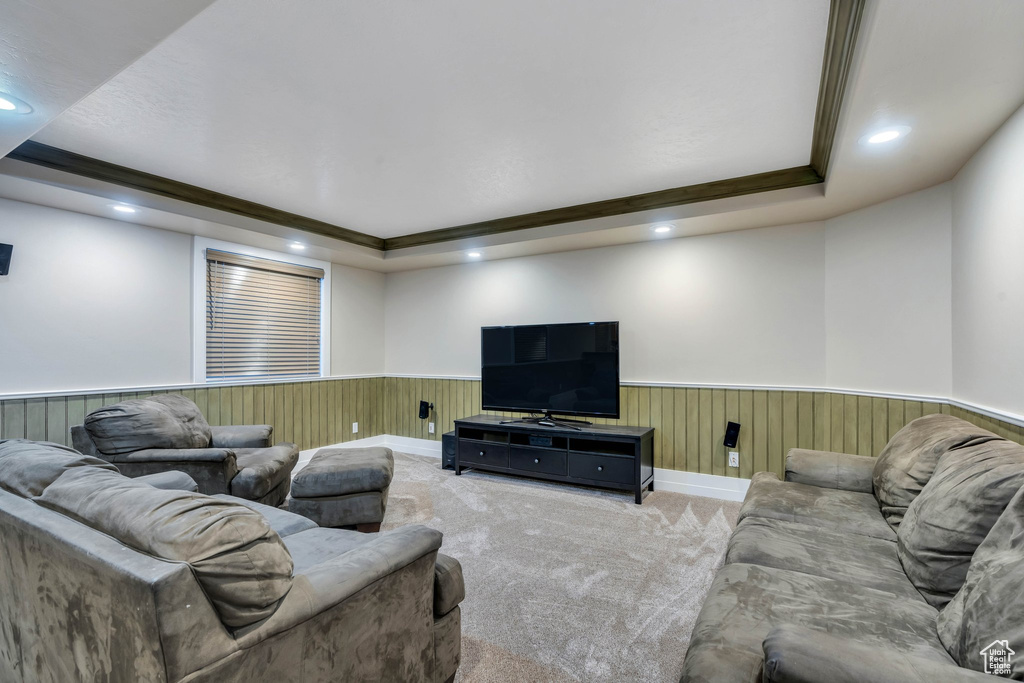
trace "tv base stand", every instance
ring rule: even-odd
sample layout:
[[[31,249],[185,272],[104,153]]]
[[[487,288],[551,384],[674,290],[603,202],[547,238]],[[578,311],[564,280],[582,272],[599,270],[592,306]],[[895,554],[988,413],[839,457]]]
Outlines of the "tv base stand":
[[[594,425],[585,423],[551,424],[549,416],[518,420],[505,420],[495,415],[478,415],[455,421],[456,443],[454,466],[456,476],[468,469],[505,473],[579,485],[632,491],[637,504],[641,504],[644,489],[654,490],[653,446],[654,429],[649,427]]]
[[[547,411],[543,416],[537,417],[536,416],[509,420],[503,420],[500,424],[535,424],[548,427],[561,427],[581,431],[581,426],[590,426],[594,423],[587,421],[562,418],[558,418]]]

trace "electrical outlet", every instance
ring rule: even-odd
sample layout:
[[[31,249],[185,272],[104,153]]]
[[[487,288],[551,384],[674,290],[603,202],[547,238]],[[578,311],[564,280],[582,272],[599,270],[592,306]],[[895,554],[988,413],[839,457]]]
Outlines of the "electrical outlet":
[[[353,434],[358,433],[358,426],[359,428],[358,422],[353,422],[352,425],[352,432]]]
[[[429,422],[431,423],[428,423],[428,433],[430,434],[434,434],[435,432],[435,425],[433,422]]]
[[[739,467],[739,453],[736,451],[730,451],[728,457],[728,466],[735,468]]]

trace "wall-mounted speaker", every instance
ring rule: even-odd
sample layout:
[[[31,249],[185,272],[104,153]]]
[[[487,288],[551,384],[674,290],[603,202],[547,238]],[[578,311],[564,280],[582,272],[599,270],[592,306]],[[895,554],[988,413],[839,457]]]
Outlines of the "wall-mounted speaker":
[[[9,272],[9,268],[12,256],[13,245],[7,244],[0,244],[0,276],[6,276]]]
[[[442,469],[450,469],[454,470],[455,457],[457,445],[456,433],[453,431],[442,435]]]
[[[419,404],[419,414],[418,412],[419,419],[428,419],[430,411],[434,408],[433,404],[426,401],[420,401]]]
[[[726,447],[733,448],[737,445],[740,428],[740,423],[728,422],[724,439],[724,444]]]

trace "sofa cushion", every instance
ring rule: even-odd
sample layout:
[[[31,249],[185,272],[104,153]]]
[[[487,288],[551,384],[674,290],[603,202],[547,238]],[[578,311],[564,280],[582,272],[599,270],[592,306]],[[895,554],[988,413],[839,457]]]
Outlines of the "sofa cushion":
[[[290,535],[283,540],[294,561],[296,574],[302,574],[311,568],[346,553],[351,550],[372,541],[376,536],[372,534],[365,534],[350,530],[323,528],[318,527]]]
[[[948,683],[990,683],[991,679],[984,674],[960,668],[954,661],[937,656],[911,656],[888,648],[851,642],[832,635],[787,624],[773,629],[763,643],[764,671],[759,683],[804,683],[823,680],[829,683]]]
[[[267,521],[275,532],[283,539],[288,536],[303,531],[317,528],[316,524],[307,518],[280,508],[225,494],[216,494],[212,497],[245,506],[261,514]]]
[[[878,456],[872,475],[873,488],[886,521],[895,529],[899,526],[908,507],[921,492],[932,476],[939,459],[947,452],[969,444],[1001,439],[996,435],[958,418],[941,414],[932,414],[913,420],[897,432],[889,441]]]
[[[917,590],[907,577],[902,567],[893,541],[797,523],[765,518],[749,517],[738,524],[729,542],[725,563],[743,563],[789,570],[845,581],[915,599],[920,597]]]
[[[910,579],[926,599],[936,607],[943,607],[963,585],[973,555],[1001,515],[1009,502],[1024,483],[1024,447],[1006,440],[992,440],[949,451],[940,458],[931,479],[908,509],[898,529],[898,549],[900,560]]]
[[[68,447],[53,443],[32,441],[21,439],[0,440],[0,488],[19,496],[29,498],[39,495],[68,469],[80,467],[93,467],[116,472],[116,468],[100,459],[82,454]]]
[[[292,584],[292,561],[281,540],[262,516],[247,507],[195,493],[157,489],[114,472],[96,468],[76,468],[67,471],[34,500],[39,503],[77,520],[135,549],[166,560],[187,562],[226,626],[236,628],[264,619],[272,614]]]
[[[865,535],[895,541],[895,534],[881,515],[877,502],[872,494],[831,489],[790,482],[781,482],[774,473],[761,472],[754,475],[739,514],[739,520],[751,517],[769,518],[795,522],[855,534]]]
[[[988,535],[975,552],[964,584],[954,598],[940,613],[937,622],[937,630],[940,638],[952,657],[963,667],[982,670],[983,661],[982,650],[997,640],[1006,640],[1010,649],[1018,653],[1018,659],[1024,651],[1024,585],[1024,488],[1013,498]],[[1024,665],[1017,663],[1012,678],[1024,681]]]
[[[161,448],[177,449],[206,448],[211,444],[211,429],[196,404],[179,394],[165,394],[145,398],[128,400],[93,411],[85,419],[84,425],[99,451],[108,455],[122,454],[144,449]]]
[[[298,447],[290,443],[283,443],[267,448],[238,448],[232,449],[235,455],[238,472],[231,481],[231,493],[236,496],[253,500],[258,500],[263,498],[280,484],[288,479],[298,460]]]
[[[724,566],[716,576],[693,630],[682,677],[683,682],[747,683],[760,680],[763,661],[762,642],[773,628],[785,624],[796,624],[811,630],[829,633],[847,641],[906,654],[950,660],[935,632],[936,610],[921,599],[908,599],[855,584],[786,570],[737,563]]]

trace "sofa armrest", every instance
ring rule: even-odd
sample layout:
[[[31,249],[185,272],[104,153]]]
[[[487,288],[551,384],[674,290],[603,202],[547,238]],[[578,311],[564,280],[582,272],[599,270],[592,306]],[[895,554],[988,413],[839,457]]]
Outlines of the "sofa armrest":
[[[763,642],[764,660],[762,683],[817,683],[826,679],[829,683],[931,683],[938,681],[990,682],[994,679],[985,674],[960,667],[949,658],[937,652],[934,658],[866,645],[820,632],[790,625],[782,625],[772,630]]]
[[[222,463],[228,460],[234,460],[235,456],[233,450],[221,448],[206,448],[204,449],[145,449],[114,456],[113,463],[151,463],[155,462],[168,463],[206,463],[211,464]]]
[[[169,490],[177,490],[193,492],[198,492],[198,486],[194,479],[186,473],[178,470],[169,470],[137,477],[136,480],[146,483],[158,489]]]
[[[272,425],[241,425],[237,426],[211,426],[212,439],[211,446],[215,448],[263,448],[270,447],[273,430]]]
[[[441,546],[442,532],[420,525],[411,525],[380,534],[370,542],[356,547],[337,557],[314,566],[303,573],[316,591],[315,611],[319,612],[338,603],[381,578],[395,572],[425,556],[435,554]],[[433,585],[427,585],[423,590],[430,590]]]
[[[434,611],[435,617],[441,617],[447,614],[460,604],[465,597],[465,588],[461,565],[458,560],[438,552],[434,570]]]
[[[872,457],[833,452],[793,448],[787,453],[786,464],[785,481],[854,492],[873,493],[872,474],[876,460]]]
[[[246,648],[304,622],[319,614],[335,607],[378,581],[398,572],[408,571],[421,560],[429,561],[429,566],[423,566],[419,575],[410,571],[407,579],[402,581],[404,595],[387,595],[387,601],[428,599],[432,586],[432,568],[443,537],[440,532],[420,525],[412,525],[376,535],[371,541],[361,544],[342,554],[326,560],[295,575],[291,589],[276,612],[265,621],[235,631],[234,636],[240,647]]]

